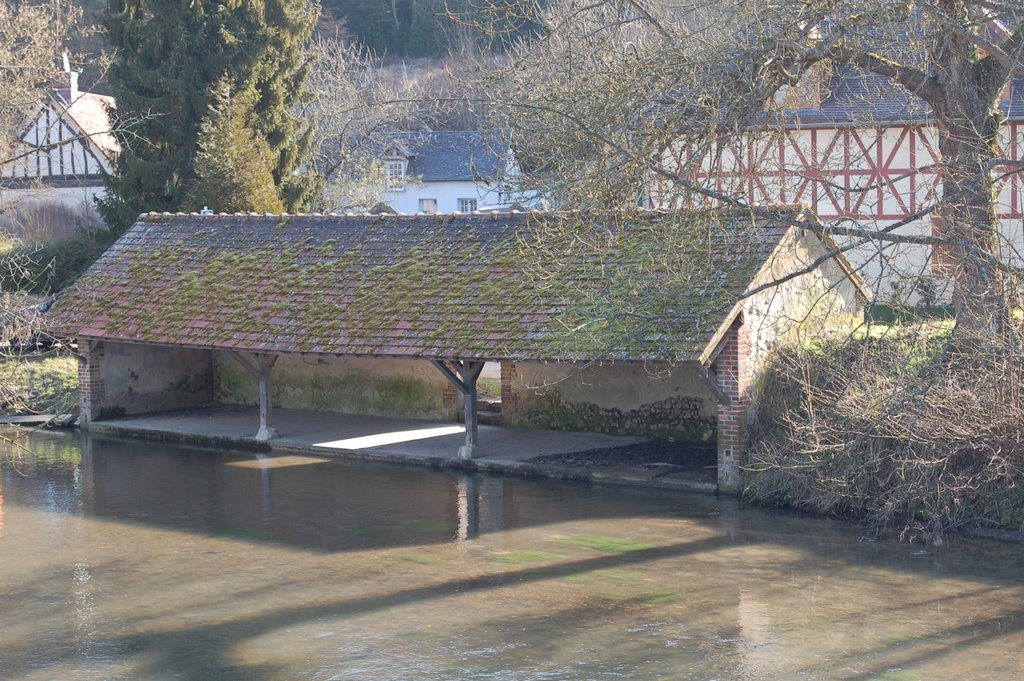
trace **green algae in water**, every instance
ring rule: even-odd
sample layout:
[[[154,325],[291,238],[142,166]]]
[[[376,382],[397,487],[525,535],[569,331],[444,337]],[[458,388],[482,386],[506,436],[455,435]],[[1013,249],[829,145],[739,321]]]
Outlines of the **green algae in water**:
[[[524,550],[512,552],[493,554],[487,559],[494,562],[513,564],[548,562],[564,559],[563,555],[555,553],[538,550]]]
[[[867,677],[865,677],[865,681],[921,681],[922,676],[910,672],[899,670],[890,670],[885,672]]]
[[[577,536],[552,539],[551,542],[559,545],[586,548],[603,552],[622,553],[654,549],[655,545],[618,537],[595,535],[577,535]]]
[[[652,590],[646,590],[638,593],[626,591],[613,592],[609,591],[596,592],[598,597],[611,602],[618,603],[629,603],[631,602],[649,604],[654,604],[670,602],[678,599],[679,593],[674,591]]]
[[[678,600],[680,596],[679,592],[670,590],[651,590],[643,593],[639,596],[639,600],[645,603],[651,604],[671,602]]]
[[[645,585],[649,582],[649,578],[642,572],[630,570],[593,570],[572,575],[565,578],[567,581],[575,583],[585,583],[597,579],[620,585],[635,586],[640,586]]]
[[[399,556],[400,561],[404,561],[422,565],[429,565],[436,564],[439,560],[415,555],[403,555]]]

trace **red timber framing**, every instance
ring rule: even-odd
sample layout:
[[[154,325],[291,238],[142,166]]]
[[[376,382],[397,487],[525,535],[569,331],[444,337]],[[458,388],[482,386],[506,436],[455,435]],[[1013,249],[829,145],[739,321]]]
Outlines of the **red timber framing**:
[[[935,128],[922,125],[894,125],[883,127],[790,129],[762,135],[751,134],[731,144],[718,144],[698,158],[693,149],[670,145],[662,161],[670,167],[683,168],[701,186],[752,204],[807,204],[821,219],[902,220],[931,205],[942,177]],[[1015,165],[1024,160],[1024,121],[1007,123],[1000,136],[1001,153],[1012,165],[995,169],[998,218],[1005,220],[1024,218],[1024,171]],[[662,175],[653,177],[651,202],[655,208],[680,204],[672,199],[672,180]],[[694,198],[689,204],[713,206],[717,200]]]

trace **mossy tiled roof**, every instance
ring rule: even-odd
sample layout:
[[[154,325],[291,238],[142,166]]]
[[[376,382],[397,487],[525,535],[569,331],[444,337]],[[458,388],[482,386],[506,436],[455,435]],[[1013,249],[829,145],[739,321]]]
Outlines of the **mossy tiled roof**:
[[[536,213],[394,216],[143,215],[59,301],[54,312],[58,328],[80,337],[157,344],[258,351],[445,358],[569,360],[595,359],[680,360],[698,358],[788,229],[791,212],[780,212],[778,220],[754,220],[747,214],[726,211],[652,212],[613,213]]]

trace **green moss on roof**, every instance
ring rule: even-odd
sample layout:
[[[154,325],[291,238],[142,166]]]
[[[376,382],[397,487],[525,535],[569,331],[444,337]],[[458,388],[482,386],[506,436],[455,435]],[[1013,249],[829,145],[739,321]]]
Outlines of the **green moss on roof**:
[[[700,353],[786,231],[786,220],[752,222],[748,215],[720,210],[669,213],[647,212],[624,214],[522,214],[447,216],[143,216],[60,301],[56,314],[61,327],[77,335],[154,343],[273,351],[454,357],[558,359],[690,359]]]

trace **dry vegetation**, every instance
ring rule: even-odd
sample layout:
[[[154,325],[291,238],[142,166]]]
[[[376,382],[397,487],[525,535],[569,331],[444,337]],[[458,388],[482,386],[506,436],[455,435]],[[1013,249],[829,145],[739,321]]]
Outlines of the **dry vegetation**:
[[[967,525],[1024,532],[1024,401],[1020,389],[1024,368],[1024,331],[1018,323],[1004,336],[962,351],[955,338],[952,321],[919,320],[889,325],[873,325],[846,339],[777,352],[759,387],[761,399],[753,430],[754,446],[745,476],[745,495],[755,501],[792,506],[822,513],[863,518],[879,530],[893,526],[908,536],[940,537],[942,533]]]

